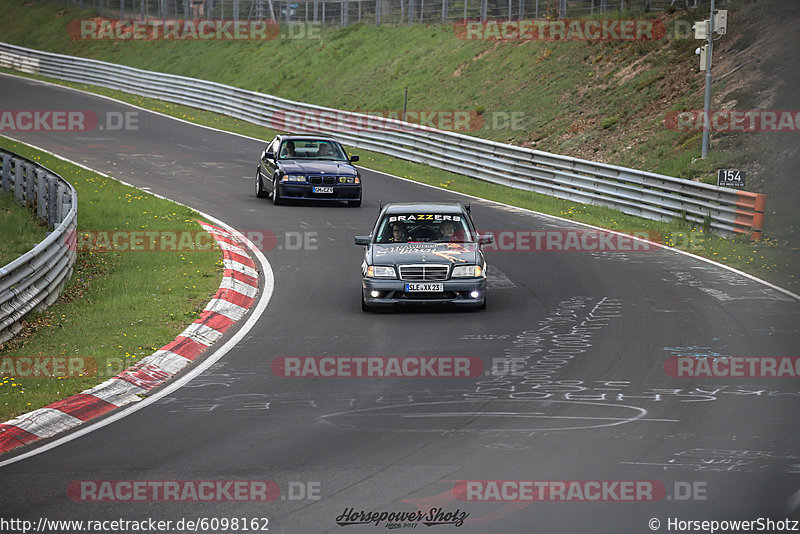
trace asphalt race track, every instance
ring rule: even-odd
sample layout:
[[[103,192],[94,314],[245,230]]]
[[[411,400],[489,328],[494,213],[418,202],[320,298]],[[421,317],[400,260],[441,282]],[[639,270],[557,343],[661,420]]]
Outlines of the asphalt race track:
[[[264,143],[198,127],[75,91],[0,75],[0,96],[6,109],[91,110],[98,114],[138,111],[138,130],[81,132],[16,132],[9,135],[219,218],[239,230],[276,234],[275,246],[263,251],[275,274],[275,289],[268,308],[247,336],[208,371],[162,399],[118,421],[55,448],[0,468],[0,514],[5,518],[64,520],[171,520],[207,518],[268,519],[269,533],[377,532],[388,524],[337,525],[337,518],[347,510],[397,512],[440,508],[454,519],[467,512],[463,526],[416,524],[422,531],[496,533],[640,533],[669,530],[669,520],[800,520],[800,385],[797,378],[674,378],[665,371],[665,362],[674,355],[798,356],[800,303],[790,295],[707,262],[666,250],[626,252],[563,252],[489,251],[489,310],[477,313],[424,310],[363,314],[359,307],[361,248],[353,245],[353,235],[369,233],[380,201],[465,200],[454,194],[362,169],[365,202],[361,208],[311,204],[276,206],[253,195],[253,175]],[[280,378],[269,368],[274,358],[289,356],[470,356],[482,359],[484,374],[471,378]],[[272,502],[144,502],[82,502],[72,490],[79,481],[275,481],[281,494]],[[466,486],[458,481],[566,481],[603,481],[605,497],[564,502],[552,484],[545,502],[503,502],[487,490],[491,484]],[[558,231],[580,226],[484,201],[472,200],[472,214],[480,231]],[[619,503],[622,481],[638,481],[646,491]],[[1,462],[42,444],[38,443],[2,457]],[[509,371],[508,356],[517,358],[522,368]]]

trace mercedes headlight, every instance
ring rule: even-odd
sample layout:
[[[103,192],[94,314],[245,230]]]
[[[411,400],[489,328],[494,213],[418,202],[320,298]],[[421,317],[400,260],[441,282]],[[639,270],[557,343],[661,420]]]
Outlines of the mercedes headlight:
[[[455,266],[453,270],[452,277],[455,278],[467,278],[482,277],[482,270],[481,266],[477,265],[463,265],[461,266]]]
[[[388,266],[369,266],[367,270],[366,276],[370,278],[397,278],[396,273],[394,267]]]

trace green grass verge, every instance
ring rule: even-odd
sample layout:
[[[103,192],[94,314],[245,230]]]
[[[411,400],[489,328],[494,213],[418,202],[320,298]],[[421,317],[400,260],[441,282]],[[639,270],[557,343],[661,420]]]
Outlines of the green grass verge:
[[[24,330],[0,349],[0,422],[91,387],[122,370],[170,341],[198,316],[218,287],[222,272],[222,256],[218,248],[205,251],[98,252],[79,248],[74,272],[59,300],[50,308],[26,317]],[[61,175],[74,186],[78,194],[78,236],[87,232],[138,231],[200,231],[197,212],[96,174],[4,137],[0,137],[0,146],[33,160]],[[29,358],[84,359],[89,376],[69,376],[65,373],[54,373],[44,377],[18,376],[15,364],[25,357]],[[4,241],[7,227],[0,223],[0,242]]]
[[[47,225],[36,218],[34,213],[26,207],[19,204],[15,201],[12,193],[0,193],[0,267],[7,264],[31,249],[45,238],[47,234]]]

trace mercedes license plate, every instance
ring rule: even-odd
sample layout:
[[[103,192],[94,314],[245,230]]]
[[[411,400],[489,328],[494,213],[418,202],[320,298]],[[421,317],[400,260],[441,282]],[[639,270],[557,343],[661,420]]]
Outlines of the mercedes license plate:
[[[443,292],[445,286],[441,283],[406,283],[405,286],[405,292]]]

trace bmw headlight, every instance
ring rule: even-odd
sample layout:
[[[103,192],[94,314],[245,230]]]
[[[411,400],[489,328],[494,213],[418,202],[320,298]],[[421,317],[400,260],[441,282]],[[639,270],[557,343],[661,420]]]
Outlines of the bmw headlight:
[[[349,183],[351,184],[360,182],[358,177],[348,176],[339,176],[338,179],[339,183]]]
[[[453,278],[469,278],[480,277],[483,275],[481,266],[477,265],[463,265],[454,267],[452,275]]]
[[[396,273],[394,267],[388,266],[368,266],[366,276],[370,278],[397,278]]]
[[[289,182],[305,182],[307,178],[303,175],[285,175],[282,177],[282,181]]]

